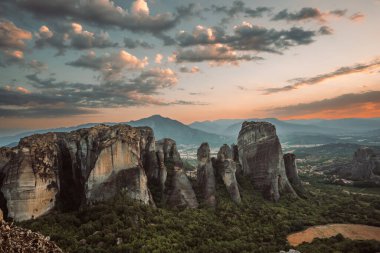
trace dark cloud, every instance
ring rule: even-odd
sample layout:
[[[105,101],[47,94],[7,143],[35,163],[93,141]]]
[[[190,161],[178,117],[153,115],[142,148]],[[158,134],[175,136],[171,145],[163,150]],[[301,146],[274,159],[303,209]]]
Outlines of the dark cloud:
[[[155,47],[151,44],[145,41],[139,40],[135,40],[128,38],[124,38],[124,46],[130,49],[134,49],[139,47],[147,49],[151,49]]]
[[[63,54],[66,49],[71,49],[82,50],[87,49],[98,48],[117,47],[118,43],[111,42],[107,33],[103,32],[97,34],[84,30],[81,24],[77,23],[71,23],[71,24],[59,27],[57,30],[53,30],[46,26],[41,26],[36,36],[35,46],[38,48],[43,48],[49,46],[56,48],[58,51],[58,55]]]
[[[76,60],[72,62],[67,63],[67,65],[91,69],[95,71],[99,71],[103,79],[107,81],[114,81],[123,78],[123,72],[128,69],[131,70],[136,70],[144,68],[148,63],[147,58],[140,59],[124,50],[121,50],[117,53],[105,54],[101,56],[96,56],[95,52],[91,51],[86,54],[81,56]]]
[[[194,48],[186,50],[181,49],[172,56],[173,60],[178,63],[187,62],[201,62],[205,61],[210,62],[216,65],[229,64],[238,65],[240,61],[251,61],[262,60],[262,57],[253,56],[245,54],[238,54],[231,48],[227,46],[219,44],[215,44],[217,45],[198,46]]]
[[[26,46],[25,42],[32,39],[32,34],[28,31],[18,27],[12,22],[11,21],[3,20],[0,19],[0,50],[23,50]]]
[[[183,47],[198,45],[206,45],[223,44],[235,50],[251,50],[259,52],[263,52],[280,53],[287,48],[299,45],[306,45],[312,43],[314,39],[319,33],[315,31],[306,30],[297,27],[293,27],[288,30],[282,30],[268,29],[264,27],[256,26],[248,22],[243,22],[243,23],[234,27],[234,35],[226,35],[225,31],[220,27],[206,28],[202,26],[197,26],[192,33],[181,31],[177,36],[178,44]]]
[[[190,68],[185,66],[181,66],[183,67],[180,67],[179,71],[182,73],[191,73],[191,74],[200,72],[200,71],[199,67],[195,66],[194,66]]]
[[[281,20],[291,21],[312,20],[317,20],[323,22],[324,22],[326,17],[330,15],[340,17],[345,15],[347,11],[348,10],[335,10],[327,12],[323,12],[316,8],[306,7],[305,7],[300,10],[295,12],[290,12],[286,9],[283,10],[277,13],[277,14],[271,19],[276,21]]]
[[[87,114],[91,114],[98,113],[94,110],[91,110],[79,108],[71,107],[62,107],[58,106],[52,108],[50,104],[47,108],[45,104],[45,106],[41,107],[22,108],[14,109],[6,109],[0,108],[0,117],[13,118],[46,118],[56,117],[71,116]]]
[[[9,65],[15,64],[24,65],[25,62],[24,57],[24,51],[26,47],[26,41],[31,40],[32,36],[31,32],[18,27],[12,22],[4,19],[0,19],[0,67],[5,67]]]
[[[270,94],[287,91],[294,90],[304,86],[317,84],[326,80],[340,76],[348,75],[348,74],[364,72],[372,69],[380,67],[380,60],[376,60],[371,62],[362,64],[357,64],[350,66],[341,67],[334,71],[307,78],[297,78],[288,80],[293,84],[278,88],[269,88],[264,90],[266,94]]]
[[[210,9],[212,12],[217,13],[222,13],[226,15],[227,15],[227,17],[222,19],[222,23],[231,21],[232,19],[240,14],[242,14],[246,17],[254,18],[258,17],[262,17],[265,13],[267,13],[271,12],[272,8],[266,7],[258,7],[254,9],[247,7],[243,1],[239,1],[235,0],[232,4],[231,6],[218,6],[213,4]]]
[[[354,106],[359,106],[368,103],[380,103],[380,91],[369,91],[362,93],[352,93],[346,94],[336,97],[330,99],[326,99],[309,103],[305,103],[275,108],[270,110],[271,113],[276,116],[293,116],[309,114],[323,111],[328,110],[336,110],[348,108]]]
[[[117,5],[114,1],[108,0],[98,0],[94,1],[88,0],[51,0],[47,1],[43,0],[20,0],[16,1],[7,1],[21,9],[33,13],[38,19],[57,18],[65,18],[67,21],[73,19],[87,22],[102,27],[108,27],[112,26],[137,32],[145,32],[156,33],[169,30],[177,25],[182,19],[193,15],[196,6],[192,4],[177,8],[176,13],[166,13],[150,15],[149,7],[145,1],[137,0],[133,2],[130,10],[125,9]]]
[[[176,73],[170,69],[156,68],[143,70],[135,77],[117,81],[98,84],[74,83],[57,81],[54,77],[43,79],[36,74],[27,75],[28,83],[33,86],[30,90],[26,88],[13,86],[0,87],[0,117],[42,117],[55,117],[84,114],[95,113],[97,108],[110,108],[136,106],[158,105],[162,106],[173,105],[203,105],[199,102],[181,100],[167,101],[156,96],[161,93],[163,89],[174,87],[178,81]]]
[[[334,33],[334,31],[331,27],[327,26],[322,26],[321,28],[320,26],[319,33],[322,35],[330,35]]]
[[[39,61],[34,59],[30,61],[26,61],[24,58],[24,52],[19,50],[6,50],[2,52],[3,57],[4,58],[0,60],[0,67],[6,67],[10,65],[16,64],[21,67],[26,69],[31,70],[36,73],[40,73],[45,70],[47,69],[47,65],[42,62]]]

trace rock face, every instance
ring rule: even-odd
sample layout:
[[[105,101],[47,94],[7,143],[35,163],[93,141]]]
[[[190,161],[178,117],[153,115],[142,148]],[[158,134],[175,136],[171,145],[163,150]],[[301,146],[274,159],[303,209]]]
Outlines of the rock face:
[[[242,166],[242,172],[244,176],[250,177],[254,187],[260,191],[261,191],[264,197],[271,200],[278,201],[281,193],[286,192],[296,195],[288,180],[286,175],[281,145],[277,136],[275,126],[266,122],[244,122],[238,136],[238,143],[239,159]]]
[[[1,208],[6,211],[9,216],[17,220],[24,220],[39,216],[49,211],[54,207],[65,210],[74,210],[88,202],[107,199],[113,196],[120,190],[125,190],[130,197],[146,203],[154,203],[147,183],[148,179],[145,172],[154,170],[158,165],[145,168],[148,163],[150,154],[155,154],[155,144],[153,132],[150,128],[135,128],[125,125],[108,126],[99,125],[92,128],[79,130],[69,133],[50,133],[23,138],[17,147],[13,149],[11,157],[2,169],[3,180],[0,186],[6,202]]]
[[[305,192],[301,181],[298,176],[298,171],[296,163],[296,158],[295,154],[289,153],[283,155],[285,167],[287,177],[294,190],[300,195],[304,194]]]
[[[210,149],[208,143],[202,143],[197,152],[198,167],[197,170],[197,180],[198,186],[200,190],[201,197],[205,204],[213,208],[216,204],[215,191],[216,186],[215,185],[215,176],[214,169],[210,157]]]
[[[60,253],[64,252],[53,242],[49,240],[51,239],[42,235],[38,233],[35,233],[29,230],[21,228],[5,222],[0,222],[0,252],[14,253],[19,252],[29,252],[52,253]]]
[[[240,191],[239,193],[238,183],[236,179],[236,175],[235,175],[237,167],[235,162],[233,159],[233,152],[231,148],[227,145],[225,143],[220,149],[217,155],[217,157],[216,166],[218,175],[220,175],[230,195],[232,200],[236,203],[240,203],[241,202]]]
[[[186,175],[183,168],[183,164],[178,151],[174,140],[166,138],[156,142],[156,147],[158,160],[160,165],[160,182],[161,186],[164,190],[164,201],[167,206],[172,207],[181,207],[198,208],[198,202],[194,191],[189,180]]]
[[[357,150],[354,154],[353,159],[353,164],[351,172],[352,179],[357,180],[379,180],[380,176],[380,154],[378,154],[373,150],[367,147],[362,147]]]

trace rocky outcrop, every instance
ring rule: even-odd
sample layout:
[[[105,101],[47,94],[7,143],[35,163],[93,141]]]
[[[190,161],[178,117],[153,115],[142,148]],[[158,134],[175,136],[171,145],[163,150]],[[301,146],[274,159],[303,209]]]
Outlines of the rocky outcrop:
[[[5,198],[8,215],[18,220],[24,220],[40,216],[55,207],[65,210],[74,210],[88,202],[108,199],[121,190],[125,190],[130,197],[146,203],[154,203],[147,183],[148,179],[144,171],[154,171],[153,167],[146,167],[148,158],[153,153],[155,157],[155,144],[153,132],[150,128],[135,128],[125,125],[107,126],[98,124],[98,126],[86,129],[82,129],[69,133],[50,133],[23,138],[17,147],[12,150],[11,158],[2,169],[3,181],[0,188]]]
[[[283,157],[284,158],[284,162],[286,174],[289,181],[293,188],[297,193],[299,195],[303,195],[305,192],[305,190],[300,179],[298,175],[298,171],[296,163],[296,158],[295,154],[290,153],[286,153]]]
[[[198,166],[197,171],[197,182],[200,193],[202,200],[208,206],[213,207],[216,205],[215,188],[216,188],[215,183],[215,176],[214,169],[210,157],[210,149],[208,143],[202,143],[200,147],[198,148],[197,153]]]
[[[54,242],[50,241],[50,238],[23,228],[18,227],[12,224],[9,224],[5,222],[0,222],[0,252],[14,253],[25,252],[55,253],[61,253],[63,252]]]
[[[280,197],[280,193],[287,192],[291,194],[296,195],[288,180],[286,175],[281,145],[277,136],[275,126],[266,122],[244,122],[238,136],[238,143],[239,159],[242,166],[242,171],[243,175],[249,177],[253,185],[257,190],[261,191],[264,197],[271,200],[278,201]]]
[[[351,176],[353,180],[358,180],[379,181],[380,177],[380,154],[376,153],[373,149],[366,147],[361,147],[354,153],[353,160],[353,165],[351,171]]]
[[[233,159],[233,152],[231,148],[225,143],[220,149],[217,155],[217,159],[216,163],[215,168],[217,168],[217,173],[222,179],[229,193],[232,200],[236,203],[240,203],[241,199],[237,180],[235,175],[237,167],[235,162]]]
[[[194,191],[190,182],[185,173],[180,155],[177,149],[175,141],[169,138],[165,138],[156,142],[156,150],[158,159],[160,166],[160,182],[161,186],[164,190],[163,192],[164,196],[163,200],[165,205],[171,207],[184,208],[182,207],[197,208],[198,206],[198,202]]]

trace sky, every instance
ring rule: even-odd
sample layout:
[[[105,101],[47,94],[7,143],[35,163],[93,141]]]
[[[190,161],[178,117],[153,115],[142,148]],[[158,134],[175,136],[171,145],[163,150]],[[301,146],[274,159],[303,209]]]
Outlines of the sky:
[[[29,129],[71,126],[91,122],[123,122],[158,114],[188,123],[196,121],[230,118],[258,118],[273,117],[285,119],[380,117],[380,0],[288,1],[245,1],[237,0],[233,1],[115,0],[1,0],[0,5],[0,129]]]

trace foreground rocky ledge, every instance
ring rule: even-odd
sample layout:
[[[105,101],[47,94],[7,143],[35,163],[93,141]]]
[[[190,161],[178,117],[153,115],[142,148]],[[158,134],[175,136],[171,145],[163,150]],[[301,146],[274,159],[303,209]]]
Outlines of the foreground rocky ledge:
[[[17,253],[21,252],[26,253],[36,253],[34,252],[43,253],[60,253],[64,252],[53,242],[49,240],[51,239],[33,231],[25,229],[15,226],[11,223],[7,223],[3,221],[0,221],[0,252],[13,253]]]

